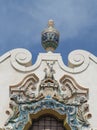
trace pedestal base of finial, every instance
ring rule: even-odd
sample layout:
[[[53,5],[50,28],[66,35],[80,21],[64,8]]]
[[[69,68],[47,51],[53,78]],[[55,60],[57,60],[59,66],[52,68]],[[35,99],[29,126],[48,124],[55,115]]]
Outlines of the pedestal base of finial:
[[[54,42],[44,42],[42,45],[47,52],[50,51],[55,52],[53,51],[57,48],[58,44],[57,43],[53,41]]]

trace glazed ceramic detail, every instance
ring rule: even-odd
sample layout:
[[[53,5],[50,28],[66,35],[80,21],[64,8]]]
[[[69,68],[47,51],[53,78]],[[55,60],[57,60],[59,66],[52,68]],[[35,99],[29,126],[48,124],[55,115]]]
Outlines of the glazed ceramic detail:
[[[46,61],[46,66],[44,70],[45,75],[43,80],[41,80],[38,91],[38,94],[35,94],[35,93],[39,79],[34,73],[29,75],[24,78],[22,82],[14,86],[10,86],[10,105],[11,113],[10,111],[6,111],[6,112],[9,116],[9,117],[5,124],[5,130],[24,130],[24,128],[28,122],[31,122],[29,115],[35,114],[43,110],[53,110],[60,114],[61,115],[66,115],[66,119],[65,119],[69,126],[70,126],[71,130],[76,130],[80,129],[82,130],[86,129],[88,130],[90,123],[89,125],[88,118],[92,117],[91,116],[91,114],[89,112],[89,106],[87,102],[88,100],[88,89],[86,89],[77,84],[76,82],[71,76],[65,75],[61,78],[59,82],[55,80],[54,74],[57,72],[54,69],[55,61]]]
[[[59,33],[54,27],[54,21],[53,20],[49,20],[48,24],[48,28],[43,31],[42,33],[42,37],[41,42],[42,40],[42,45],[46,51],[53,51],[58,47],[59,39]]]

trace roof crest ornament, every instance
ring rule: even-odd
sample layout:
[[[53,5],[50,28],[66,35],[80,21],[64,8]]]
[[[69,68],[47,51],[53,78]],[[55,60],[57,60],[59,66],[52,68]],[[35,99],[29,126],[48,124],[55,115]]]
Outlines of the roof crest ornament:
[[[42,33],[41,40],[43,48],[48,52],[51,51],[52,52],[58,47],[59,39],[59,33],[54,27],[54,21],[53,20],[49,20],[48,23],[48,28],[45,29]]]

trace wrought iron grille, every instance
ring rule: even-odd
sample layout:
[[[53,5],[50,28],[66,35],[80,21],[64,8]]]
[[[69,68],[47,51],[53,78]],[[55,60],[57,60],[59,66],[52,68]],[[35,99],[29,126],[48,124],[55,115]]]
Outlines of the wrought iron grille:
[[[54,117],[49,115],[45,115],[47,116],[40,117],[39,119],[33,121],[33,123],[30,129],[28,130],[66,130],[63,126],[63,121],[60,121]]]

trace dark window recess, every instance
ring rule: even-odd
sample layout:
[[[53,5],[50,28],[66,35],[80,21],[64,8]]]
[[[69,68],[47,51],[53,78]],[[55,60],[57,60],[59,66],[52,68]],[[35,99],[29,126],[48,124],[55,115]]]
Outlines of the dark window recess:
[[[52,116],[48,115],[44,115],[46,116],[43,116],[36,120],[33,120],[32,126],[28,129],[30,130],[66,130],[63,126],[63,121],[61,121]]]

